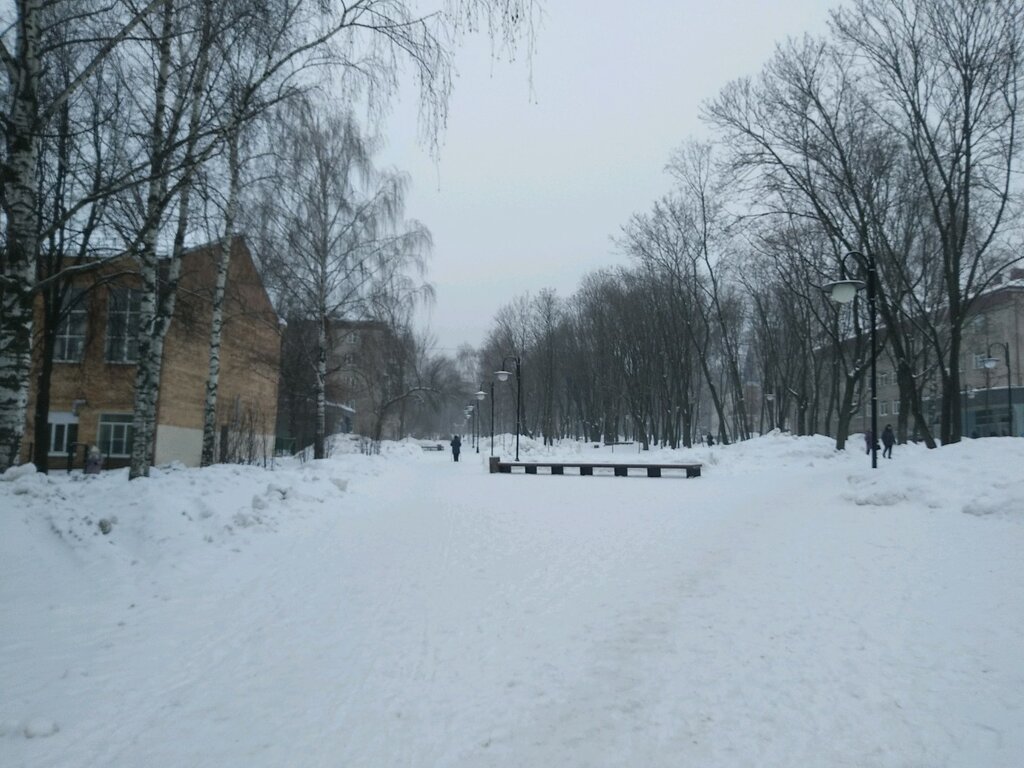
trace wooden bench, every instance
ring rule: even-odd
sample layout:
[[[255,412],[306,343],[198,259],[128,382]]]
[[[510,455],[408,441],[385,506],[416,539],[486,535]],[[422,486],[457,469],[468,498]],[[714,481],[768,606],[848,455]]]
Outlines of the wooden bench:
[[[700,477],[702,464],[697,463],[664,464],[642,463],[605,463],[583,462],[505,462],[496,457],[490,457],[490,472],[511,474],[513,467],[521,467],[526,474],[537,474],[538,467],[549,468],[552,475],[565,475],[565,468],[576,468],[580,476],[593,476],[595,468],[613,468],[615,476],[628,476],[629,469],[646,470],[647,477],[662,477],[662,470],[685,470],[687,478]]]

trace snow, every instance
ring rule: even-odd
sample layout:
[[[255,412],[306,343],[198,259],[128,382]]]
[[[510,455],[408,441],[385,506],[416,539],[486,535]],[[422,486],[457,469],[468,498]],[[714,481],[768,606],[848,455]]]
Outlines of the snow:
[[[386,445],[379,456],[361,456],[356,440],[338,440],[329,460],[278,464],[274,471],[248,467],[165,468],[130,484],[123,470],[90,477],[11,470],[0,480],[0,764],[6,768],[64,766],[804,766],[1013,768],[1024,754],[1024,472],[1024,439],[971,440],[936,451],[902,445],[873,472],[863,451],[836,452],[829,439],[774,434],[738,445],[643,453],[644,461],[703,461],[702,478],[490,475],[486,469],[488,439],[457,463],[412,441]],[[637,446],[550,445],[523,438],[520,458],[589,457],[604,461],[636,459]]]

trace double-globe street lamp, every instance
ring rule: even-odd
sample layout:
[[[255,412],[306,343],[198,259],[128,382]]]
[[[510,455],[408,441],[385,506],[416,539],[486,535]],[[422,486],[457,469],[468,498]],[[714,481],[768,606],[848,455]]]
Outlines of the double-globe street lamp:
[[[877,275],[875,259],[870,252],[867,256],[856,251],[849,251],[840,261],[840,280],[826,284],[825,288],[829,289],[831,299],[841,304],[851,303],[860,289],[866,289],[869,308],[870,343],[871,432],[870,439],[871,467],[877,469],[877,447],[878,435],[877,412],[877,388],[876,365],[877,350],[876,329],[876,307]],[[851,256],[864,275],[864,280],[847,278],[846,260]]]
[[[494,390],[494,383],[492,379],[490,383],[490,456],[494,457],[494,409],[495,405]],[[486,393],[482,389],[476,393],[477,400],[481,400],[486,397]]]
[[[470,448],[474,447],[473,446],[475,435],[475,428],[474,407],[471,405],[467,405],[464,410],[465,417],[470,427]]]
[[[474,396],[478,402],[483,400],[486,396],[486,394],[482,389],[474,393]],[[476,445],[476,453],[479,453],[479,440],[481,429],[478,421]],[[492,388],[492,399],[491,412],[492,416],[491,418],[492,426],[492,455],[493,453],[493,385]]]
[[[999,364],[998,358],[993,357],[991,351],[993,346],[1002,346],[1004,351],[1007,374],[1008,419],[1008,436],[1014,436],[1013,421],[1012,376],[1009,347],[1008,342],[993,342],[988,345],[987,352],[987,356],[984,362],[985,369],[992,370]]]
[[[505,356],[502,361],[500,370],[495,371],[495,375],[499,381],[504,382],[508,380],[512,374],[506,367],[507,361],[513,361],[515,364],[516,388],[516,450],[515,461],[519,462],[519,438],[521,423],[521,360],[519,356]]]

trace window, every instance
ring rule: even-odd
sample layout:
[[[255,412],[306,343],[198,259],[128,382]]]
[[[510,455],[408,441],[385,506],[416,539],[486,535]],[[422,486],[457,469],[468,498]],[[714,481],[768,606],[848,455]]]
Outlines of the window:
[[[57,329],[54,357],[55,362],[78,362],[82,360],[85,342],[87,317],[87,309],[82,289],[73,288],[67,292],[64,299],[60,323]]]
[[[106,361],[118,363],[133,363],[138,361],[138,339],[139,335],[141,292],[129,289],[111,289],[109,299],[106,344]]]
[[[892,400],[892,415],[899,415],[900,411],[900,400]]]
[[[988,358],[987,354],[979,354],[975,353],[972,357],[973,361],[973,368],[976,370],[985,369],[985,362]]]
[[[889,412],[888,401],[880,401],[879,406],[879,411],[880,415],[886,416]]]
[[[890,382],[890,372],[881,372],[879,375],[878,387],[885,387],[889,386]]]
[[[354,365],[355,361],[355,353],[346,353],[343,358],[343,362],[345,366],[350,366]]]
[[[110,457],[126,457],[130,456],[133,438],[132,414],[107,414],[100,417],[98,440],[98,448],[103,455]]]
[[[49,455],[53,456],[57,455],[66,456],[70,447],[77,442],[78,432],[77,417],[71,413],[51,412],[49,416],[49,430],[50,440],[48,450]]]

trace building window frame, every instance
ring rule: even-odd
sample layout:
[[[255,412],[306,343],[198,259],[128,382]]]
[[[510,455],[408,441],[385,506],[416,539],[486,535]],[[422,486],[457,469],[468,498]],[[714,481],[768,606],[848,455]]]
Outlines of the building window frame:
[[[77,416],[70,412],[50,412],[48,419],[49,435],[48,456],[66,456],[69,452],[69,447],[78,442],[78,427],[79,421]]]
[[[138,360],[138,341],[140,326],[141,291],[129,288],[114,288],[109,291],[107,319],[105,359],[107,363],[120,364],[136,364]]]
[[[78,363],[83,360],[87,330],[87,319],[88,313],[84,289],[72,287],[64,296],[61,316],[55,336],[54,353],[53,361],[57,363]]]
[[[115,458],[129,458],[131,454],[134,435],[132,414],[105,413],[100,415],[97,430],[97,445],[102,455]]]

